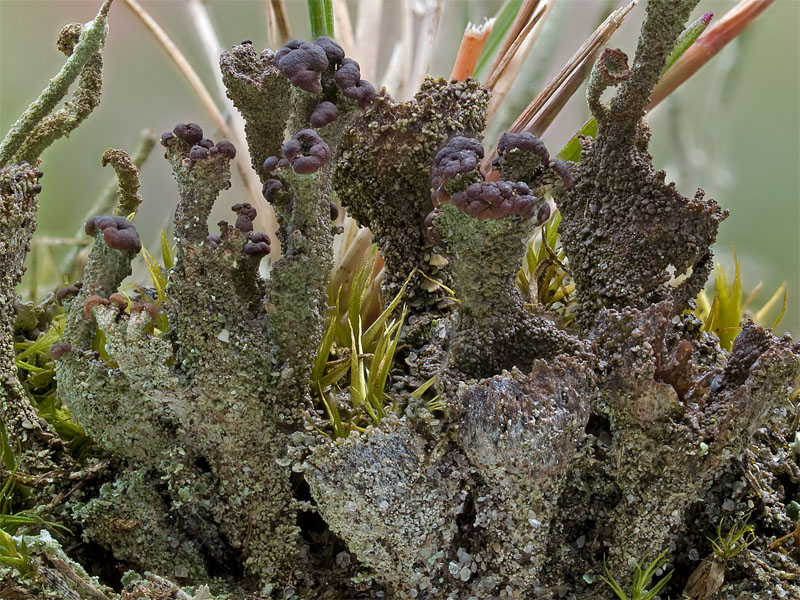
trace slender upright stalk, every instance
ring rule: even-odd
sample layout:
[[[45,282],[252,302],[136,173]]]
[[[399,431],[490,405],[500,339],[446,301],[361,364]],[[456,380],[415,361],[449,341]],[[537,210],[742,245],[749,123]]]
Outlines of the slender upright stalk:
[[[312,38],[316,38],[322,36],[333,37],[334,32],[332,0],[307,0],[307,3],[311,28]]]
[[[107,33],[107,16],[112,0],[106,0],[101,7],[96,18],[87,25],[82,32],[78,44],[57,75],[49,81],[48,85],[39,96],[17,120],[0,143],[0,166],[6,165],[31,132],[55,107],[65,96],[70,86],[80,74],[87,62],[104,44]]]

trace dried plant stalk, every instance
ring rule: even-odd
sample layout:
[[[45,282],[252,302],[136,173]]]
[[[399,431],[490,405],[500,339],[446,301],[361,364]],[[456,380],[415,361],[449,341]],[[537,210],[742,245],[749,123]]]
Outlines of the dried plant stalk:
[[[355,41],[352,24],[346,0],[333,0],[333,15],[337,42],[341,45],[347,55],[353,55],[355,51]]]
[[[485,84],[488,89],[493,89],[507,68],[511,61],[518,53],[522,45],[527,39],[533,28],[540,20],[547,10],[548,6],[546,3],[540,10],[528,18],[521,30],[515,35],[513,31],[507,37],[506,41],[511,41],[507,48],[503,48],[498,56],[498,58],[489,75]],[[538,2],[528,2],[536,8],[538,7]],[[512,41],[512,35],[516,36]]]
[[[521,6],[513,23],[498,53],[494,64],[487,79],[487,87],[491,87],[488,83],[496,74],[499,69],[501,64],[509,53],[512,46],[517,42],[519,38],[527,35],[526,30],[529,23],[533,18],[535,12],[539,5],[541,0],[525,0]]]
[[[215,128],[225,137],[232,138],[232,133],[211,95],[197,73],[182,53],[167,34],[146,10],[135,0],[123,0],[156,39],[187,80],[214,124]]]
[[[375,79],[377,63],[377,54],[376,49],[380,47],[381,31],[381,22],[383,10],[383,0],[361,0],[358,11],[355,40],[358,50],[357,54],[361,70],[362,77],[371,81]]]
[[[291,39],[291,30],[284,0],[268,0],[275,16],[276,22],[281,39],[283,43]]]
[[[461,81],[472,75],[474,71],[482,51],[494,25],[494,19],[490,19],[485,21],[482,25],[476,25],[468,23],[463,36],[450,78]]]
[[[532,130],[531,128],[536,125],[541,111],[547,109],[546,115],[550,122],[587,76],[598,54],[621,25],[638,0],[632,0],[629,4],[614,11],[607,18],[583,44],[568,62],[516,119],[509,129],[509,133],[519,133]],[[496,146],[487,155],[482,164],[483,171],[488,173],[491,169],[492,160],[498,156]],[[539,136],[541,132],[534,134]]]
[[[442,11],[443,0],[434,0],[433,5],[425,14],[421,28],[422,32],[419,37],[414,64],[410,77],[406,84],[403,97],[409,96],[418,89],[427,73],[429,67],[435,39],[438,32]]]
[[[487,86],[492,92],[492,98],[487,113],[487,118],[491,121],[508,94],[516,83],[517,78],[543,27],[555,4],[555,0],[551,0],[540,6],[540,10],[532,16],[527,25],[513,42],[509,44],[509,49],[505,55],[498,58],[498,62],[487,80]]]

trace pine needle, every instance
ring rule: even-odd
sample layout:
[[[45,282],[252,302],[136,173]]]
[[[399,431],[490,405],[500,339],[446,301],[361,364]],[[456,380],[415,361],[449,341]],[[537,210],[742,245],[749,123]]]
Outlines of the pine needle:
[[[512,59],[518,54],[521,45],[525,42],[533,27],[541,18],[547,7],[546,5],[537,11],[540,6],[541,0],[526,0],[523,4],[499,53],[485,84],[488,89],[492,90]]]
[[[530,23],[535,17],[535,13],[542,0],[523,0],[523,1],[506,37],[501,46],[494,64],[486,80],[486,87],[492,90],[493,84],[497,78],[503,62],[507,60],[513,46],[520,41],[520,38],[524,38],[530,30]]]
[[[539,6],[539,11],[534,14],[512,44],[504,56],[499,56],[496,66],[490,74],[487,83],[492,95],[487,112],[487,119],[492,120],[507,96],[515,85],[526,61],[555,4],[556,0],[549,0]]]

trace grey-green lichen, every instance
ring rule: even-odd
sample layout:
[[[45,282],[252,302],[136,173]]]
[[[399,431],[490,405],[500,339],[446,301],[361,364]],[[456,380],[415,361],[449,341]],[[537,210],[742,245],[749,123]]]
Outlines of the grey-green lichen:
[[[439,451],[423,436],[418,435],[405,421],[387,417],[378,427],[370,428],[364,438],[355,434],[334,444],[324,444],[317,447],[305,466],[306,477],[321,514],[333,531],[343,538],[360,562],[374,570],[381,581],[389,586],[399,599],[431,595],[435,597],[453,586],[442,582],[453,577],[448,570],[450,547],[458,530],[455,520],[463,508],[461,489],[467,466],[462,456]]]
[[[273,52],[268,49],[258,54],[251,43],[244,43],[222,53],[220,64],[223,79],[228,95],[245,120],[245,131],[253,169],[258,173],[262,183],[268,178],[262,167],[264,160],[269,157],[280,153],[286,126],[291,110],[291,85],[272,63]]]
[[[399,290],[414,268],[447,285],[451,281],[441,261],[431,263],[433,243],[427,238],[426,216],[433,208],[430,197],[430,177],[433,158],[449,138],[455,135],[479,135],[485,127],[485,113],[490,95],[474,80],[447,83],[443,80],[426,79],[412,101],[396,103],[387,95],[381,95],[344,137],[336,171],[334,187],[343,205],[360,224],[370,228],[386,263],[386,274],[383,285],[384,297],[391,299]],[[411,307],[434,304],[443,297],[442,290],[418,274],[404,294]]]
[[[69,57],[57,75],[51,80],[46,88],[13,125],[0,144],[0,166],[6,166],[13,157],[18,163],[24,160],[35,161],[43,150],[55,140],[67,134],[80,124],[98,103],[102,62],[101,53],[108,33],[107,16],[113,0],[104,0],[96,18],[82,27],[76,44],[77,27],[73,25],[66,26],[59,39],[59,48]],[[72,105],[51,115],[52,111],[66,95],[70,86],[80,76],[81,80]]]
[[[27,559],[27,568],[22,570],[0,567],[0,575],[10,598],[45,598],[49,600],[114,600],[118,596],[108,587],[100,583],[97,577],[90,576],[82,566],[69,558],[57,540],[46,530],[41,530],[40,534],[33,536],[20,536],[14,540],[15,544],[25,548]]]
[[[790,398],[800,384],[800,346],[753,324],[745,325],[730,354],[723,352],[685,309],[707,273],[712,239],[723,214],[714,203],[683,198],[655,174],[646,151],[647,130],[641,118],[646,98],[693,2],[652,0],[633,68],[617,50],[604,52],[590,80],[589,103],[601,126],[578,166],[551,160],[541,141],[527,134],[502,137],[495,175],[479,171],[486,93],[476,82],[427,81],[412,102],[396,104],[360,78],[360,70],[332,40],[292,41],[276,53],[241,44],[220,62],[230,95],[245,117],[253,164],[277,215],[283,254],[264,281],[258,263],[270,250],[270,238],[252,228],[257,209],[247,203],[233,203],[234,217],[212,232],[206,219],[229,185],[233,144],[205,138],[199,124],[181,124],[161,138],[179,188],[175,217],[176,261],[168,270],[166,290],[140,287],[126,298],[117,292],[141,246],[126,207],[86,223],[94,244],[82,281],[61,297],[69,313],[63,341],[57,349],[59,394],[108,459],[104,468],[82,479],[64,514],[86,537],[143,574],[127,573],[113,592],[89,578],[45,533],[30,539],[33,569],[4,570],[21,590],[40,589],[50,598],[233,600],[272,598],[414,598],[459,600],[544,597],[611,598],[611,591],[596,583],[605,563],[620,578],[632,562],[664,551],[680,568],[668,591],[672,597],[709,552],[707,537],[721,519],[752,512],[762,531],[791,533],[790,508],[800,475],[790,444],[798,424]],[[330,439],[320,430],[309,378],[328,312],[326,286],[332,260],[332,192],[359,222],[371,227],[387,262],[387,293],[394,293],[415,268],[424,273],[409,285],[415,323],[407,327],[387,390],[386,419],[344,439]],[[28,164],[2,170],[3,302],[3,421],[14,437],[63,466],[45,431],[29,431],[36,416],[13,377],[12,295],[34,224],[37,171]],[[527,239],[549,214],[552,199],[562,211],[562,232],[580,304],[579,331],[565,331],[556,321],[524,304],[513,283]],[[744,598],[800,595],[785,576],[798,562],[763,536],[729,568],[718,590]],[[665,286],[667,266],[692,271],[683,285]],[[410,391],[432,377],[437,398],[410,397]],[[608,108],[600,100],[607,85],[622,86]],[[121,170],[129,196],[134,171]],[[436,279],[453,288],[456,299],[448,299]]]
[[[433,178],[433,195],[435,208],[428,219],[449,258],[458,304],[449,341],[448,366],[468,377],[486,377],[514,366],[528,369],[536,358],[551,358],[561,353],[581,351],[581,343],[545,318],[530,313],[514,283],[526,247],[536,225],[544,222],[549,214],[549,207],[543,198],[536,198],[525,182],[484,182],[476,166],[484,153],[478,141],[456,136],[437,155]],[[509,175],[524,173],[539,192],[545,188],[534,175],[534,169],[504,168],[507,159],[504,146],[499,163]],[[540,166],[540,158],[526,151],[526,163]],[[511,161],[522,162],[519,152],[509,151]]]
[[[474,516],[468,526],[472,534],[470,553],[484,555],[476,578],[500,576],[516,590],[531,589],[544,575],[546,547],[552,521],[561,519],[559,506],[553,500],[563,492],[570,463],[562,458],[573,455],[584,434],[596,388],[595,376],[589,367],[578,359],[562,356],[550,361],[536,361],[529,375],[516,370],[459,389],[455,406],[458,444],[474,469],[472,496],[474,503]]]
[[[169,518],[169,507],[158,490],[159,482],[156,473],[143,469],[129,471],[128,476],[102,485],[98,494],[87,502],[73,507],[76,519],[85,524],[84,535],[112,551],[117,559],[163,574],[176,581],[200,582],[208,578],[198,540],[187,539],[181,530]]]
[[[258,258],[242,251],[248,239],[245,226],[223,226],[219,244],[210,242],[206,220],[219,191],[228,185],[230,156],[222,142],[218,151],[196,160],[189,158],[191,144],[175,136],[164,140],[182,196],[176,213],[177,263],[170,273],[165,310],[170,324],[169,341],[149,334],[148,327],[153,318],[152,298],[139,297],[129,315],[117,304],[98,301],[112,294],[127,272],[132,253],[108,248],[99,233],[84,276],[84,287],[72,301],[66,337],[73,350],[63,355],[58,368],[59,381],[71,410],[104,448],[155,472],[166,485],[162,514],[150,519],[183,522],[182,529],[204,540],[204,554],[222,565],[236,552],[252,575],[264,581],[286,577],[295,548],[296,527],[283,519],[292,506],[288,472],[275,463],[287,443],[279,428],[288,415],[267,388],[275,360],[265,334],[265,311],[256,296],[264,291],[256,270]],[[95,325],[103,331],[110,364],[95,356],[90,347]],[[164,536],[161,548],[145,554],[153,560],[174,551]],[[148,543],[156,545],[160,539],[152,535]]]
[[[22,449],[32,468],[44,471],[51,469],[53,465],[48,455],[64,453],[65,448],[60,439],[44,420],[39,418],[18,378],[15,360],[14,338],[17,300],[14,290],[21,280],[24,270],[24,262],[36,225],[37,196],[41,188],[39,182],[43,172],[28,163],[19,165],[11,165],[0,170],[0,264],[0,413],[11,447]]]
[[[119,184],[117,195],[117,200],[114,215],[126,217],[137,210],[143,199],[138,192],[140,185],[138,168],[132,158],[124,150],[114,149],[108,149],[102,154],[102,166],[112,165],[116,173]]]
[[[448,365],[469,377],[486,377],[514,366],[529,369],[535,358],[551,358],[560,353],[580,350],[581,343],[545,318],[530,313],[514,283],[532,226],[529,221],[518,215],[480,221],[449,204],[443,207],[434,225],[441,233],[450,259],[456,294],[460,301],[456,311],[450,342]]]
[[[585,142],[581,160],[574,168],[574,181],[558,204],[563,217],[560,231],[578,291],[579,321],[587,328],[602,307],[647,306],[668,297],[672,298],[675,315],[685,309],[702,288],[712,266],[712,246],[719,224],[727,214],[713,201],[705,200],[701,189],[690,200],[677,192],[674,184],[664,185],[665,171],[654,171],[648,150],[649,130],[641,118],[650,93],[691,9],[696,5],[696,0],[665,0],[661,2],[650,2],[633,67],[628,69],[623,53],[604,52],[595,68],[587,95],[598,124],[598,139]],[[600,103],[600,93],[611,84],[620,86],[608,109]],[[670,273],[688,276],[677,286],[669,285]]]
[[[17,377],[13,342],[16,297],[14,291],[24,272],[23,264],[36,226],[37,195],[42,190],[39,181],[43,174],[36,166],[40,153],[55,140],[72,131],[98,103],[102,62],[101,53],[107,34],[107,16],[112,0],[105,0],[94,20],[82,27],[76,24],[66,26],[59,37],[58,46],[69,57],[60,72],[49,83],[47,87],[11,127],[0,144],[0,226],[3,235],[0,244],[0,379],[0,414],[12,447],[22,449],[25,455],[18,457],[30,463],[28,468],[47,470],[54,466],[49,460],[59,454],[62,465],[69,467],[69,460],[64,454],[65,446],[44,420],[39,418]],[[72,82],[80,76],[80,81],[72,103],[60,111],[52,112],[65,96]]]

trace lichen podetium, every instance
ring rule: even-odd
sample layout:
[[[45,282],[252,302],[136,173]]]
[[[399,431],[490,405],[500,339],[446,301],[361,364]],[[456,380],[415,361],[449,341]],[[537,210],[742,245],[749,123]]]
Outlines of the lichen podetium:
[[[179,192],[173,222],[175,248],[163,240],[164,269],[145,253],[154,284],[122,285],[143,245],[133,222],[141,203],[137,164],[121,149],[102,155],[119,176],[119,201],[112,214],[91,216],[84,230],[94,241],[81,279],[48,298],[23,328],[13,296],[35,225],[41,149],[88,115],[98,83],[106,4],[97,21],[65,30],[83,61],[68,59],[72,80],[81,73],[79,100],[42,121],[54,129],[31,129],[28,114],[0,147],[0,274],[0,355],[3,384],[1,455],[12,479],[3,492],[65,522],[87,544],[60,543],[46,531],[0,536],[0,573],[18,598],[181,599],[352,598],[449,599],[565,597],[579,599],[621,597],[632,564],[634,596],[679,595],[688,581],[696,597],[714,565],[713,591],[741,597],[799,597],[796,551],[780,552],[758,537],[785,529],[790,519],[782,510],[800,477],[786,438],[794,437],[800,346],[748,321],[727,353],[690,310],[711,268],[711,246],[726,212],[701,192],[685,198],[652,166],[643,109],[697,0],[651,0],[633,61],[618,50],[603,50],[589,78],[588,103],[599,127],[577,162],[554,159],[542,141],[528,132],[502,135],[490,173],[481,169],[489,92],[477,82],[427,78],[411,100],[398,101],[361,78],[360,67],[329,37],[289,41],[275,53],[244,42],[223,53],[219,64],[229,97],[244,119],[249,157],[279,224],[275,235],[256,229],[257,206],[228,195],[236,144],[211,140],[198,123],[180,123],[160,137]],[[53,348],[62,430],[72,419],[82,427],[82,451],[73,453],[16,376],[15,352],[62,309],[63,334]],[[568,300],[574,321],[522,297],[515,283],[530,237],[546,223],[560,231],[564,263],[547,247],[576,292]],[[341,209],[371,232],[382,257],[384,311],[370,323],[368,293],[374,262],[328,290]],[[699,557],[721,516],[749,508],[748,543],[723,561]],[[227,197],[235,216],[209,228],[213,207]],[[273,251],[276,235],[283,252],[263,277],[260,262]],[[357,291],[349,308],[327,306],[351,287]],[[667,561],[681,567],[652,583],[655,571]],[[600,99],[609,86],[618,89],[608,105]],[[375,388],[364,405],[367,378]]]

